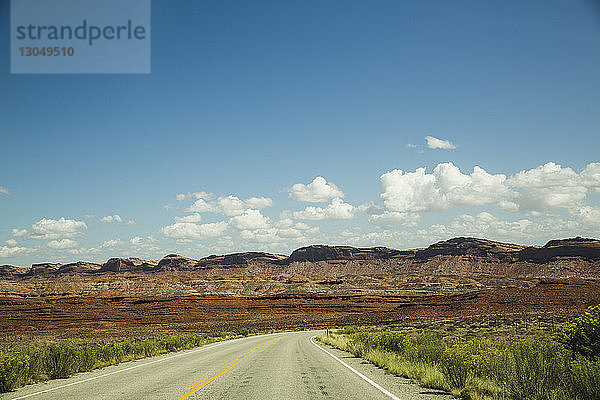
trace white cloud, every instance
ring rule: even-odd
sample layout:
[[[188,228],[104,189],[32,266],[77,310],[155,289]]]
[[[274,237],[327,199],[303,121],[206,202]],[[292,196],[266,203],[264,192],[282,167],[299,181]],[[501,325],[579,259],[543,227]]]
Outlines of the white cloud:
[[[2,194],[6,194],[6,195],[10,194],[10,192],[6,187],[0,186],[0,193]]]
[[[17,237],[23,237],[27,235],[28,233],[27,229],[20,229],[22,230],[16,229],[12,229],[12,236]]]
[[[215,198],[216,196],[212,193],[204,191],[200,191],[198,192],[193,192],[192,195],[197,199],[211,200]]]
[[[17,256],[34,252],[34,250],[29,248],[21,247],[14,247],[0,246],[0,257],[2,258],[6,258],[13,257]]]
[[[299,229],[295,226],[288,225],[287,222],[281,221],[273,225],[265,228],[253,229],[249,229],[240,231],[240,237],[244,240],[257,243],[267,243],[271,246],[276,243],[280,244],[284,243],[289,246],[292,243],[302,243],[308,241],[309,237],[313,236],[319,232],[319,228],[315,227],[304,230],[305,229]]]
[[[379,214],[374,214],[369,217],[369,222],[377,226],[385,228],[390,228],[398,223],[402,222],[402,225],[412,227],[416,226],[421,218],[419,214],[415,213],[391,212],[386,211],[386,212]]]
[[[64,249],[73,248],[77,246],[78,246],[78,244],[75,240],[69,239],[62,239],[60,240],[53,240],[48,243],[47,242],[47,247],[54,249]]]
[[[522,219],[515,221],[504,221],[487,212],[481,212],[474,216],[465,214],[457,216],[448,227],[451,233],[455,235],[475,236],[480,237],[482,236],[490,238],[499,237],[518,237],[527,233],[528,229],[532,226],[533,222],[527,219]]]
[[[114,222],[117,223],[121,223],[125,225],[132,226],[137,224],[135,220],[131,219],[124,221],[122,217],[120,215],[116,214],[114,215],[110,215],[100,218],[100,221],[104,223],[110,223]]]
[[[570,210],[571,214],[577,217],[581,221],[586,224],[593,225],[596,229],[596,227],[600,226],[600,207],[585,206],[581,206]]]
[[[262,209],[267,207],[271,207],[273,204],[273,202],[271,198],[260,197],[260,198],[257,197],[253,197],[246,200],[245,201],[246,206],[247,206],[253,209]]]
[[[226,216],[233,216],[242,215],[246,210],[253,209],[260,209],[272,206],[273,203],[272,199],[263,197],[254,197],[244,200],[242,200],[235,196],[231,195],[227,196],[221,196],[215,201],[209,201],[204,198],[197,199],[189,208],[185,209],[186,212],[203,213],[209,212],[222,214]]]
[[[301,230],[308,230],[312,228],[307,224],[302,222],[301,222],[299,222],[295,224],[295,228]]]
[[[123,221],[120,215],[116,214],[114,215],[105,216],[99,219],[101,220],[99,221],[107,223],[114,222],[122,223]]]
[[[510,210],[547,210],[559,208],[568,208],[576,206],[582,202],[588,192],[584,182],[594,184],[594,166],[588,165],[585,171],[586,176],[582,178],[570,168],[564,168],[557,164],[550,162],[533,169],[519,172],[507,180],[506,184],[518,193],[512,201],[505,204],[504,208]]]
[[[227,216],[234,216],[243,214],[245,210],[249,208],[244,201],[235,196],[230,195],[221,197],[217,201],[217,212],[221,213]]]
[[[70,238],[82,234],[82,230],[87,229],[87,225],[83,221],[69,220],[62,217],[58,220],[48,219],[45,218],[32,225],[32,232],[33,230],[32,238],[37,239],[49,239]]]
[[[585,186],[593,188],[600,193],[600,163],[589,163],[586,167],[581,173],[580,175]]]
[[[481,205],[499,200],[508,196],[510,192],[504,184],[506,177],[500,174],[492,175],[476,165],[470,175],[461,173],[459,169],[451,163],[442,163],[435,167],[432,174],[427,174],[425,168],[419,168],[414,172],[404,172],[400,170],[393,170],[381,176],[383,191],[381,195],[386,212],[411,213],[422,211],[439,211],[466,205]]]
[[[270,219],[261,214],[259,210],[250,209],[245,211],[244,214],[238,216],[232,217],[230,221],[230,225],[237,229],[242,230],[246,230],[265,229],[270,227],[271,223]]]
[[[289,197],[295,200],[305,202],[326,202],[331,199],[344,197],[344,193],[334,184],[331,182],[328,183],[323,177],[319,176],[307,185],[300,183],[294,184],[289,190]]]
[[[9,239],[5,241],[6,244],[12,247],[17,246],[18,242],[16,240],[12,239]]]
[[[185,193],[187,194],[181,193],[176,195],[176,200],[178,201],[182,201],[193,198],[207,200],[212,200],[216,197],[213,193],[202,191],[198,191],[200,192],[191,192]]]
[[[98,247],[102,249],[115,247],[121,245],[123,245],[123,241],[119,239],[113,239],[105,241]]]
[[[408,143],[407,142],[406,147],[411,148],[416,148],[417,146],[417,145],[410,143]]]
[[[569,209],[581,207],[588,192],[588,188],[600,188],[600,163],[591,163],[579,174],[570,168],[550,162],[532,169],[521,171],[507,179],[503,174],[490,174],[476,165],[471,174],[464,174],[451,163],[439,163],[429,175],[424,168],[419,168],[413,172],[394,170],[381,175],[383,207],[370,203],[360,206],[361,210],[370,215],[371,222],[386,227],[391,226],[395,220],[414,220],[413,212],[442,211],[462,206],[481,206],[487,204],[495,204],[505,210],[513,212],[522,211],[542,211],[562,208]]]
[[[178,222],[197,223],[201,222],[202,218],[201,214],[197,213],[196,213],[181,217],[174,217],[174,221],[177,223]]]
[[[427,142],[427,146],[431,149],[455,149],[456,147],[453,143],[448,140],[439,139],[432,136],[426,136],[425,138]]]
[[[139,248],[141,246],[148,246],[158,242],[159,241],[152,236],[143,237],[139,236],[135,236],[137,237],[130,238],[129,243]]]
[[[228,224],[222,221],[221,222],[204,224],[198,224],[182,222],[175,223],[171,225],[162,228],[161,231],[163,235],[169,238],[184,240],[199,239],[199,240],[211,237],[218,237],[226,231]]]
[[[285,216],[276,222],[263,215],[257,210],[252,209],[244,212],[244,214],[239,216],[235,216],[231,218],[229,224],[233,227],[239,230],[240,238],[251,243],[268,243],[271,247],[275,244],[279,245],[284,243],[288,246],[293,243],[300,243],[319,232],[319,227],[311,227],[304,223],[295,223],[292,219]]]
[[[210,212],[216,212],[215,209],[214,205],[210,204],[205,200],[203,199],[199,199],[194,202],[191,206],[184,210],[187,212],[201,213]]]
[[[338,198],[334,198],[330,204],[323,208],[319,207],[310,206],[301,211],[294,212],[293,215],[295,219],[312,220],[344,219],[350,219],[354,217],[355,208],[351,205]]]

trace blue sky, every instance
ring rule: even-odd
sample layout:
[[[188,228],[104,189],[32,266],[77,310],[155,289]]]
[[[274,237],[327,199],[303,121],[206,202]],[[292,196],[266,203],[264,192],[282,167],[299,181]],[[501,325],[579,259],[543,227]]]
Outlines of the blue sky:
[[[10,59],[3,57],[0,67],[0,264],[29,265],[34,262],[87,260],[103,261],[112,256],[159,258],[172,251],[191,257],[245,250],[261,250],[287,253],[299,246],[317,243],[412,248],[461,234],[531,244],[568,236],[600,236],[600,24],[600,8],[594,1],[496,2],[397,1],[353,2],[225,2],[153,0],[152,4],[151,75],[26,75],[10,74]],[[10,15],[7,0],[0,4],[0,49],[9,53]]]

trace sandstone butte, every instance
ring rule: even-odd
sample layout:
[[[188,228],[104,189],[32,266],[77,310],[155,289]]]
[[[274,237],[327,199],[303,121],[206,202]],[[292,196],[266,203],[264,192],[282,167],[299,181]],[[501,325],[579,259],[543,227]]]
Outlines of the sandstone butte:
[[[213,255],[199,259],[188,258],[171,253],[160,260],[147,260],[139,258],[111,258],[103,264],[82,261],[64,264],[56,263],[39,263],[27,268],[0,264],[0,280],[27,280],[75,277],[88,277],[131,274],[209,275],[266,274],[284,274],[331,277],[353,275],[385,274],[389,275],[420,274],[430,276],[482,276],[544,278],[571,278],[600,279],[600,240],[579,237],[560,240],[552,240],[542,246],[526,246],[468,237],[458,237],[433,244],[426,248],[407,250],[402,251],[384,247],[358,248],[347,246],[312,245],[295,250],[289,256],[262,252],[248,252],[223,255]]]

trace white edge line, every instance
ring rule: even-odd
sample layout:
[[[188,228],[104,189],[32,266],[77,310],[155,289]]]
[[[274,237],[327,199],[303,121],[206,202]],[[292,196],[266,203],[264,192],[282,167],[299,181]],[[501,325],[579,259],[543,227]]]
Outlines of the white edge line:
[[[310,337],[310,340],[315,346],[326,353],[347,368],[364,380],[392,399],[397,400],[401,400],[401,399],[386,389],[370,379],[355,369],[347,364],[337,357],[322,347],[315,343],[314,338],[317,336]]]
[[[98,379],[123,372],[167,360],[185,355],[187,355],[206,350],[226,344],[236,341],[239,341],[264,336],[276,335],[291,332],[278,332],[273,334],[259,335],[223,341],[207,346],[203,346],[195,350],[184,352],[167,357],[122,369],[101,375],[84,379],[79,381],[74,382],[56,387],[51,388],[11,399],[9,400],[18,400],[27,398],[41,394],[53,391],[86,382]]]

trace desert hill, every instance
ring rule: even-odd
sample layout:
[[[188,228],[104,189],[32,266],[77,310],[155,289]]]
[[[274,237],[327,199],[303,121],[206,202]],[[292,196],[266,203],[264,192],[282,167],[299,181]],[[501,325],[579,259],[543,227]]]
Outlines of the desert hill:
[[[288,255],[253,252],[218,255],[197,259],[170,254],[158,261],[138,258],[112,258],[104,263],[75,262],[66,264],[41,263],[24,268],[0,265],[0,339],[56,337],[151,335],[173,332],[226,330],[247,327],[273,328],[375,323],[394,323],[411,319],[468,318],[552,318],[569,318],[600,302],[600,240],[580,238],[553,240],[542,246],[524,246],[474,238],[460,237],[432,244],[426,248],[402,251],[383,247],[363,248],[317,245],[299,248]]]
[[[191,273],[212,275],[245,274],[299,274],[311,276],[332,276],[386,274],[411,274],[473,276],[483,275],[503,277],[568,278],[600,278],[600,240],[581,238],[551,240],[543,246],[526,246],[468,237],[459,237],[432,244],[428,248],[402,251],[384,247],[358,248],[347,246],[312,245],[294,250],[289,256],[259,252],[248,252],[223,255],[212,255],[198,260],[171,253],[159,261],[136,258],[112,258],[103,264],[90,263],[82,261],[68,264],[48,263],[35,264],[28,268],[20,268],[8,265],[0,265],[0,280],[15,280],[37,278],[45,279],[62,276],[84,276],[131,273],[162,273],[179,274]]]

